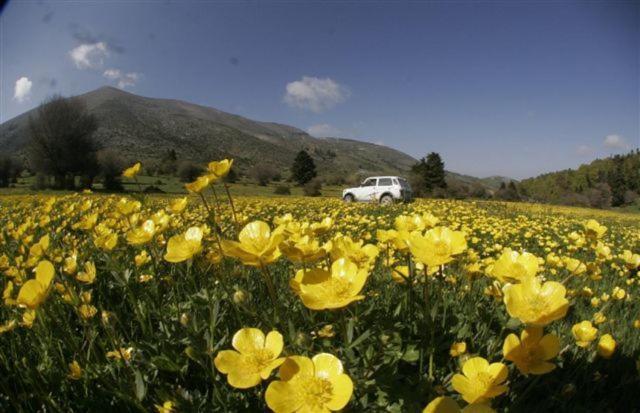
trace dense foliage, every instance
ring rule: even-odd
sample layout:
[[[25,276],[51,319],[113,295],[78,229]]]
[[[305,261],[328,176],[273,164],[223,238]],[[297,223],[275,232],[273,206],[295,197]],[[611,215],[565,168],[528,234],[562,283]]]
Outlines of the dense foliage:
[[[296,156],[292,165],[291,170],[292,179],[298,183],[299,185],[303,185],[307,183],[317,176],[316,167],[312,157],[305,150],[301,150]]]
[[[456,411],[554,412],[627,411],[637,410],[640,363],[639,305],[640,221],[637,216],[589,210],[506,203],[433,200],[398,205],[344,204],[337,200],[298,198],[262,199],[230,197],[223,181],[233,162],[211,162],[204,175],[185,186],[192,195],[184,198],[99,196],[91,194],[0,198],[0,267],[4,300],[0,306],[0,410],[5,411],[265,411],[364,411],[413,412]],[[123,179],[136,180],[140,163],[124,170]]]
[[[596,160],[588,164],[581,165],[579,168],[544,174],[537,177],[524,180],[519,184],[522,191],[530,198],[549,202],[599,207],[618,206],[635,202],[640,194],[640,151],[636,150],[626,154]]]

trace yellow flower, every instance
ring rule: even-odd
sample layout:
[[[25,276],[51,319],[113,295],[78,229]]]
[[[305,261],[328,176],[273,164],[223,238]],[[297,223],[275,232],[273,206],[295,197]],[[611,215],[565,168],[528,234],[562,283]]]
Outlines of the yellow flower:
[[[198,178],[193,182],[185,184],[185,187],[189,192],[194,193],[199,193],[201,192],[209,186],[210,182],[210,178],[207,176],[202,176]]]
[[[607,231],[607,227],[599,224],[596,220],[590,219],[584,225],[585,235],[590,238],[595,239],[601,238]]]
[[[116,350],[110,351],[106,354],[107,359],[108,358],[119,360],[123,359],[123,360],[127,361],[131,360],[134,351],[133,347],[125,348],[120,348]]]
[[[427,265],[430,270],[434,269],[453,260],[453,256],[462,253],[467,247],[464,233],[460,231],[453,231],[446,227],[436,227],[429,230],[423,235],[417,232],[411,234],[408,241],[410,251],[417,261]]]
[[[10,320],[4,324],[0,325],[0,334],[3,334],[7,332],[11,331],[16,328],[18,324],[17,324],[15,320]]]
[[[543,336],[543,327],[528,327],[522,331],[519,339],[516,334],[511,334],[505,339],[503,347],[504,358],[515,363],[519,371],[523,374],[529,374],[538,375],[545,374],[553,370],[556,366],[548,361],[554,358],[558,355],[560,348],[560,342],[557,336],[553,334],[548,334]]]
[[[470,404],[461,409],[456,401],[450,397],[440,396],[431,401],[421,413],[495,413],[495,410],[485,404],[480,403]]]
[[[508,373],[508,368],[503,363],[490,363],[482,357],[475,357],[468,360],[463,364],[462,369],[463,374],[455,374],[452,379],[452,385],[455,390],[462,395],[463,399],[469,403],[481,403],[504,393],[508,390],[508,386],[501,384],[507,379]]]
[[[572,326],[571,330],[572,334],[576,340],[576,344],[580,347],[587,347],[597,336],[598,332],[597,328],[593,327],[592,323],[586,320]]]
[[[569,257],[562,257],[562,263],[567,270],[573,275],[579,275],[585,273],[587,270],[587,266],[579,260]]]
[[[145,249],[139,254],[137,254],[134,258],[134,260],[136,267],[140,267],[151,261],[151,258]]]
[[[616,348],[616,342],[613,337],[609,334],[605,334],[601,336],[601,337],[598,343],[597,348],[598,354],[602,357],[607,359],[611,357],[614,353]]]
[[[202,247],[201,242],[203,235],[202,229],[198,227],[191,227],[183,234],[175,235],[170,238],[167,244],[167,251],[164,257],[167,262],[177,263],[188,260],[201,251]]]
[[[595,312],[593,316],[594,323],[597,325],[604,323],[607,319],[605,315],[601,312]]]
[[[324,326],[317,332],[317,336],[324,338],[330,338],[334,337],[335,333],[334,329],[332,324],[328,324]]]
[[[47,296],[53,279],[55,275],[55,270],[51,262],[44,260],[38,264],[35,270],[36,275],[34,279],[30,279],[23,284],[19,291],[17,299],[17,303],[22,306],[31,309],[36,309],[43,303]]]
[[[141,164],[142,163],[138,162],[137,163],[123,171],[122,176],[128,178],[134,178],[140,172],[141,168]]]
[[[207,167],[207,171],[216,178],[224,178],[229,172],[231,168],[233,163],[233,159],[229,160],[230,159],[225,159],[220,161],[213,161],[209,163]]]
[[[7,281],[5,288],[3,291],[3,300],[6,306],[11,306],[16,304],[16,301],[12,296],[14,288],[14,285],[12,281]]]
[[[116,210],[123,215],[130,215],[137,211],[139,211],[141,207],[141,203],[135,200],[131,200],[123,197],[118,202],[116,205]],[[96,217],[97,220],[97,214]]]
[[[622,255],[621,257],[624,261],[627,268],[631,270],[638,268],[640,268],[640,254],[634,254],[629,250],[624,250]]]
[[[169,206],[169,210],[173,213],[178,214],[176,213],[180,213],[186,208],[188,201],[187,197],[182,197],[184,198],[178,198],[171,201]]]
[[[79,306],[78,310],[82,318],[86,320],[94,317],[97,312],[97,308],[92,305],[88,304],[83,304]]]
[[[255,221],[246,225],[241,231],[238,238],[239,242],[228,240],[222,240],[221,244],[224,255],[236,258],[241,260],[243,264],[251,266],[260,267],[275,261],[279,258],[281,254],[278,247],[283,237],[282,232],[276,229],[272,232],[267,224],[262,221]]]
[[[262,380],[266,380],[274,369],[278,367],[284,362],[285,358],[278,358],[283,348],[283,339],[281,334],[276,331],[269,332],[266,337],[261,330],[254,328],[242,328],[235,333],[232,340],[232,345],[235,350],[222,350],[216,356],[214,362],[215,366],[221,373],[226,374],[228,383],[235,388],[245,389],[258,385]]]
[[[449,353],[450,353],[451,357],[457,357],[466,353],[467,349],[467,346],[465,342],[456,342],[451,345]]]
[[[79,363],[78,362],[74,360],[73,362],[68,365],[69,369],[69,373],[68,373],[67,377],[72,380],[79,380],[82,376],[83,372],[81,367]]]
[[[77,255],[78,254],[74,253],[68,257],[66,257],[64,261],[63,270],[66,274],[71,275],[75,274],[77,270]]]
[[[335,261],[341,258],[345,258],[350,261],[363,268],[370,268],[375,262],[375,260],[379,253],[378,248],[372,244],[366,244],[362,241],[354,242],[350,236],[339,236],[330,241],[325,247],[330,253],[332,261]]]
[[[488,274],[502,282],[518,282],[522,279],[528,276],[536,276],[539,266],[537,257],[527,252],[519,253],[508,248],[506,248],[496,262],[487,269]]]
[[[364,299],[364,295],[359,295],[368,277],[368,271],[364,269],[359,269],[357,265],[345,259],[341,258],[333,263],[330,271],[322,269],[312,269],[308,271],[299,270],[294,278],[290,282],[291,287],[299,296],[306,307],[314,310],[333,309],[345,307],[352,302]]]
[[[101,230],[97,230],[98,234],[94,239],[94,245],[102,250],[109,251],[113,250],[117,244],[118,239],[117,234],[107,229],[103,228]]]
[[[89,261],[84,264],[84,271],[79,271],[76,277],[77,280],[86,284],[90,284],[94,283],[96,276],[96,268],[94,262]]]
[[[271,382],[266,390],[265,399],[268,407],[276,413],[311,412],[322,412],[337,411],[343,409],[350,400],[353,390],[353,383],[349,376],[345,374],[341,361],[333,355],[326,353],[319,353],[311,359],[301,356],[294,356],[287,358],[280,368],[279,373],[280,380]]]
[[[174,408],[174,403],[171,401],[165,401],[162,405],[154,404],[154,408],[155,407],[157,412],[160,413],[171,413],[175,411]]]
[[[31,328],[36,318],[36,311],[31,309],[27,309],[23,314],[21,325],[21,326],[29,328]]]
[[[155,235],[156,229],[155,222],[150,219],[144,222],[141,226],[135,228],[128,232],[126,237],[127,241],[130,245],[141,245],[147,243],[152,240],[153,236]]]
[[[295,263],[307,263],[316,261],[325,256],[327,252],[322,248],[321,248],[318,241],[310,238],[308,235],[302,236],[298,235],[294,235],[282,242],[279,247],[282,253],[290,260]]]
[[[618,300],[623,300],[626,296],[626,292],[625,290],[621,288],[616,286],[617,287],[614,287],[612,294],[615,299]]]
[[[543,284],[534,276],[528,276],[523,279],[520,284],[508,284],[503,287],[504,301],[508,312],[510,316],[520,319],[523,323],[536,326],[544,326],[565,316],[568,310],[569,304],[568,300],[565,298],[566,290],[564,286],[558,282],[548,281]]]

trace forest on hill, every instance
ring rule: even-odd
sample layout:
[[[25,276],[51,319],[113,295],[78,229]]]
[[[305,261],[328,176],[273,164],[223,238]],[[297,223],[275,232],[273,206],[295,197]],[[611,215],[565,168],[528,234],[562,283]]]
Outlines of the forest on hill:
[[[577,168],[548,173],[521,181],[519,185],[520,192],[525,197],[544,202],[571,205],[588,206],[600,208],[615,207],[633,204],[638,202],[640,191],[640,149],[635,149],[626,154],[613,156],[603,159],[597,159],[588,164],[584,164]]]

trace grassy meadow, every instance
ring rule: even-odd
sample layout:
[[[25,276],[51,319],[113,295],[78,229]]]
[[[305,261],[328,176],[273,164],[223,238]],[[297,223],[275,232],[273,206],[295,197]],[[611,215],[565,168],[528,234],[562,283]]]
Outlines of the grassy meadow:
[[[624,412],[639,410],[640,368],[640,216],[609,211],[490,201],[425,200],[389,206],[342,203],[330,189],[326,194],[335,198],[273,197],[273,189],[236,184],[227,188],[218,181],[226,166],[213,166],[208,176],[189,185],[187,196],[175,182],[171,195],[31,194],[24,185],[0,196],[0,266],[3,300],[0,306],[0,411],[10,411],[305,412],[538,412]],[[136,177],[132,170],[129,185],[157,178]]]

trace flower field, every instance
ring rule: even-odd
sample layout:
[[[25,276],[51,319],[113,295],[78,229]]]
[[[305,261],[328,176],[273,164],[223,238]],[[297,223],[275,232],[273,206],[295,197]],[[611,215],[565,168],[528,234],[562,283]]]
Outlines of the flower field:
[[[220,180],[232,166],[230,162],[211,162],[207,174],[187,186],[190,196],[182,198],[81,194],[57,196],[11,196],[0,198],[0,267],[3,298],[0,308],[0,411],[87,411],[354,412],[424,412],[640,411],[640,216],[526,204],[440,200],[421,200],[405,205],[346,204],[331,198],[234,198]],[[140,168],[132,167],[123,174],[133,180]]]

